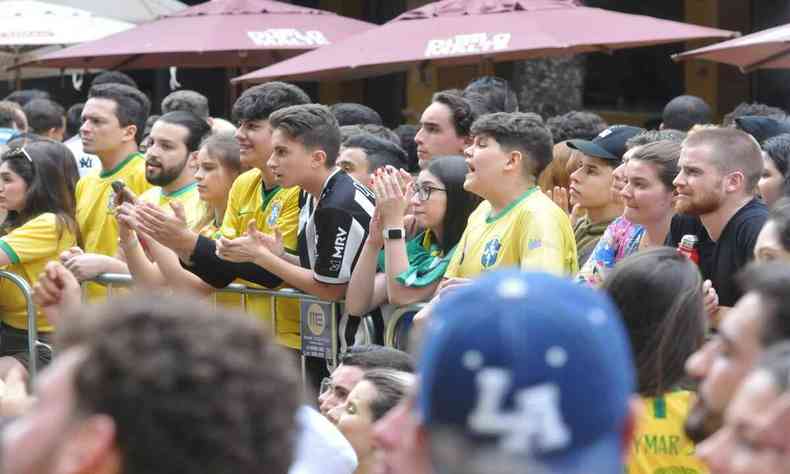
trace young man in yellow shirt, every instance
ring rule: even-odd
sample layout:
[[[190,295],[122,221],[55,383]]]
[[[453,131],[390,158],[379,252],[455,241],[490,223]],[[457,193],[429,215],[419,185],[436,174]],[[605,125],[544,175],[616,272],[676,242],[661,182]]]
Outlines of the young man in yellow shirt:
[[[537,177],[552,159],[553,138],[546,126],[533,115],[515,112],[487,114],[477,119],[472,127],[473,143],[466,151],[469,170],[464,185],[465,189],[485,199],[470,216],[468,223],[446,272],[439,294],[446,287],[464,283],[486,271],[507,267],[516,267],[526,270],[538,270],[561,275],[573,275],[578,269],[575,238],[567,214],[541,192],[536,183]],[[417,315],[418,320],[429,317],[430,304]]]
[[[206,216],[207,208],[200,199],[194,175],[195,169],[193,162],[202,141],[211,131],[210,126],[203,120],[190,112],[176,111],[161,116],[153,125],[150,135],[151,143],[146,151],[146,180],[155,186],[141,195],[140,200],[157,205],[166,210],[171,211],[169,203],[178,202],[182,204],[185,212],[188,227],[193,228]]]
[[[299,87],[280,82],[271,82],[246,90],[236,102],[232,112],[233,120],[239,125],[236,135],[240,145],[240,158],[243,165],[251,169],[238,177],[230,190],[228,204],[220,231],[221,235],[231,239],[243,236],[248,232],[249,223],[254,220],[256,229],[268,235],[274,235],[276,229],[282,237],[284,251],[295,253],[299,211],[299,187],[284,188],[279,186],[267,164],[272,152],[271,138],[273,129],[269,123],[269,115],[282,108],[311,102],[309,98]],[[213,287],[223,288],[239,277],[244,285],[271,288],[279,288],[283,280],[253,263],[234,263],[217,258],[215,241],[187,229],[175,234],[153,235],[159,242],[175,251],[183,262],[189,262],[187,268]],[[299,328],[300,318],[298,301],[290,299],[278,299],[274,321],[274,331],[280,344],[298,350],[301,346]],[[269,297],[251,297],[248,303],[248,311],[263,319],[271,318],[271,301]]]
[[[117,251],[118,225],[113,214],[114,193],[110,183],[120,180],[137,196],[153,186],[145,180],[145,161],[137,149],[150,108],[150,101],[141,91],[126,85],[110,83],[92,87],[82,113],[83,124],[80,130],[84,151],[98,156],[101,162],[101,173],[84,176],[78,183],[76,189],[76,215],[83,243],[82,248],[75,248],[61,254],[61,261],[81,280],[90,279],[103,272],[127,272],[125,264],[113,258]],[[90,295],[95,297],[107,293],[100,285],[90,284],[88,290]]]

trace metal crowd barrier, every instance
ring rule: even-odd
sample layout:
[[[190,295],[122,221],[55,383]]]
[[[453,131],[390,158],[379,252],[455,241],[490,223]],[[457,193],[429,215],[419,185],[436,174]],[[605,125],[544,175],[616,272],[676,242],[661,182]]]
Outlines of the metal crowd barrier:
[[[316,297],[288,288],[276,290],[250,287],[240,284],[232,283],[226,287],[214,291],[213,296],[215,307],[217,303],[216,295],[222,293],[238,294],[241,299],[241,308],[245,313],[247,309],[247,296],[260,295],[299,300],[302,338],[302,377],[306,375],[306,357],[324,358],[327,362],[327,367],[330,372],[337,366],[339,353],[338,346],[338,315],[341,311],[341,303],[322,300]],[[108,297],[112,297],[118,287],[130,287],[134,283],[131,275],[107,273],[99,275],[90,282],[101,284],[106,287]],[[367,340],[372,340],[374,336],[372,332],[374,327],[370,318],[366,316],[361,323]],[[271,329],[276,332],[277,299],[271,298]],[[83,285],[83,299],[85,299],[87,280]],[[330,308],[327,315],[326,307]]]
[[[384,340],[385,345],[391,347],[401,350],[407,351],[408,347],[410,330],[411,330],[413,318],[427,303],[416,303],[410,305],[398,307],[391,313],[385,329]]]
[[[32,289],[25,279],[13,273],[6,271],[0,271],[0,279],[7,279],[19,288],[25,298],[27,315],[29,360],[28,371],[31,382],[35,379],[37,372],[38,352],[39,348],[44,348],[52,352],[51,346],[38,340],[37,315],[37,311],[32,298]]]
[[[265,295],[280,298],[296,299],[300,301],[301,328],[303,333],[302,350],[302,373],[304,377],[306,356],[317,356],[316,352],[305,355],[305,334],[308,330],[316,337],[322,337],[325,342],[331,341],[331,348],[327,347],[322,358],[326,359],[330,372],[336,367],[338,360],[338,313],[342,304],[323,300],[296,290],[287,288],[276,290],[249,287],[240,284],[232,283],[226,287],[215,291],[213,295],[213,303],[217,304],[217,294],[225,293],[238,294],[241,302],[241,309],[246,312],[247,308],[247,296]],[[38,339],[37,310],[32,298],[32,289],[25,279],[11,272],[0,271],[0,279],[7,279],[19,288],[25,298],[28,317],[29,374],[32,382],[37,374],[38,350],[43,348],[52,352],[52,347]],[[414,304],[396,308],[390,317],[385,329],[384,341],[386,345],[401,349],[406,348],[411,319],[425,304]],[[86,288],[89,281],[106,286],[108,298],[114,296],[116,288],[128,288],[134,284],[132,275],[107,273],[82,283],[83,300],[86,300]],[[373,342],[375,329],[370,317],[366,317],[361,321],[364,342]],[[276,332],[276,315],[277,311],[276,298],[271,298],[271,320],[272,330]],[[332,307],[328,314],[320,308]],[[307,308],[308,317],[305,321],[305,308]]]

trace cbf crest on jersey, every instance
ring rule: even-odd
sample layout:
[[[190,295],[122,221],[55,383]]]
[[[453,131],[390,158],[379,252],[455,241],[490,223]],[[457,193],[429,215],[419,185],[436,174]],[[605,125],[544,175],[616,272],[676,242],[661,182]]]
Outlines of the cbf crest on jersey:
[[[274,227],[281,212],[282,208],[282,202],[278,201],[273,203],[272,202],[271,210],[269,215],[267,219],[267,224],[270,228]]]
[[[488,268],[492,266],[496,263],[499,252],[502,247],[500,240],[497,237],[488,241],[485,245],[483,253],[481,257],[481,264],[484,268]]]

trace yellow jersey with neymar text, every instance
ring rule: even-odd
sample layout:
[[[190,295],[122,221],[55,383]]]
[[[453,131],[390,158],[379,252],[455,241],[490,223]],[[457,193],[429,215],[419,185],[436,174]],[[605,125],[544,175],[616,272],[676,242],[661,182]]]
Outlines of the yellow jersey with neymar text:
[[[138,197],[153,186],[145,179],[145,161],[143,155],[139,153],[132,153],[113,169],[96,174],[90,174],[83,177],[78,181],[76,188],[76,216],[83,243],[83,250],[87,253],[92,253],[110,256],[115,256],[118,248],[118,224],[115,217],[113,203],[114,193],[110,184],[117,180],[121,181]],[[97,297],[106,296],[106,290],[101,285],[88,284],[88,298],[94,301]]]
[[[509,267],[518,267],[525,270],[544,271],[559,275],[573,275],[578,271],[577,254],[574,234],[567,214],[534,186],[495,215],[488,201],[483,201],[470,216],[465,230],[457,246],[445,274],[445,278],[474,278],[484,271]]]
[[[242,173],[235,181],[230,191],[228,203],[220,233],[227,238],[235,238],[246,234],[249,221],[254,219],[258,230],[265,234],[273,235],[275,226],[282,233],[284,246],[287,252],[296,253],[297,241],[300,191],[299,187],[283,188],[276,186],[266,191],[259,168]],[[275,336],[280,344],[296,349],[301,349],[300,326],[300,307],[297,299],[276,298],[276,318],[272,319],[271,308],[271,296],[249,296],[246,310],[268,323],[273,323]],[[253,287],[261,286],[240,279],[238,283]]]
[[[626,474],[706,474],[710,471],[695,455],[695,444],[685,436],[683,426],[694,399],[694,394],[688,391],[680,390],[656,398],[640,397],[644,407],[637,422],[636,431],[626,469]]]

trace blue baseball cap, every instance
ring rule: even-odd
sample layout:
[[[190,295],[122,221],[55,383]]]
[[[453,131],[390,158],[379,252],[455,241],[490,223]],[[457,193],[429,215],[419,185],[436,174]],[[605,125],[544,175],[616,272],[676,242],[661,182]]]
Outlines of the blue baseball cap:
[[[630,411],[629,402],[635,390],[635,372],[629,340],[617,310],[604,294],[551,275],[507,270],[488,274],[477,281],[442,298],[435,308],[418,364],[420,383],[417,402],[425,429],[452,429],[481,445],[490,444],[503,452],[539,462],[553,472],[574,473],[621,474],[623,470],[623,434]]]

